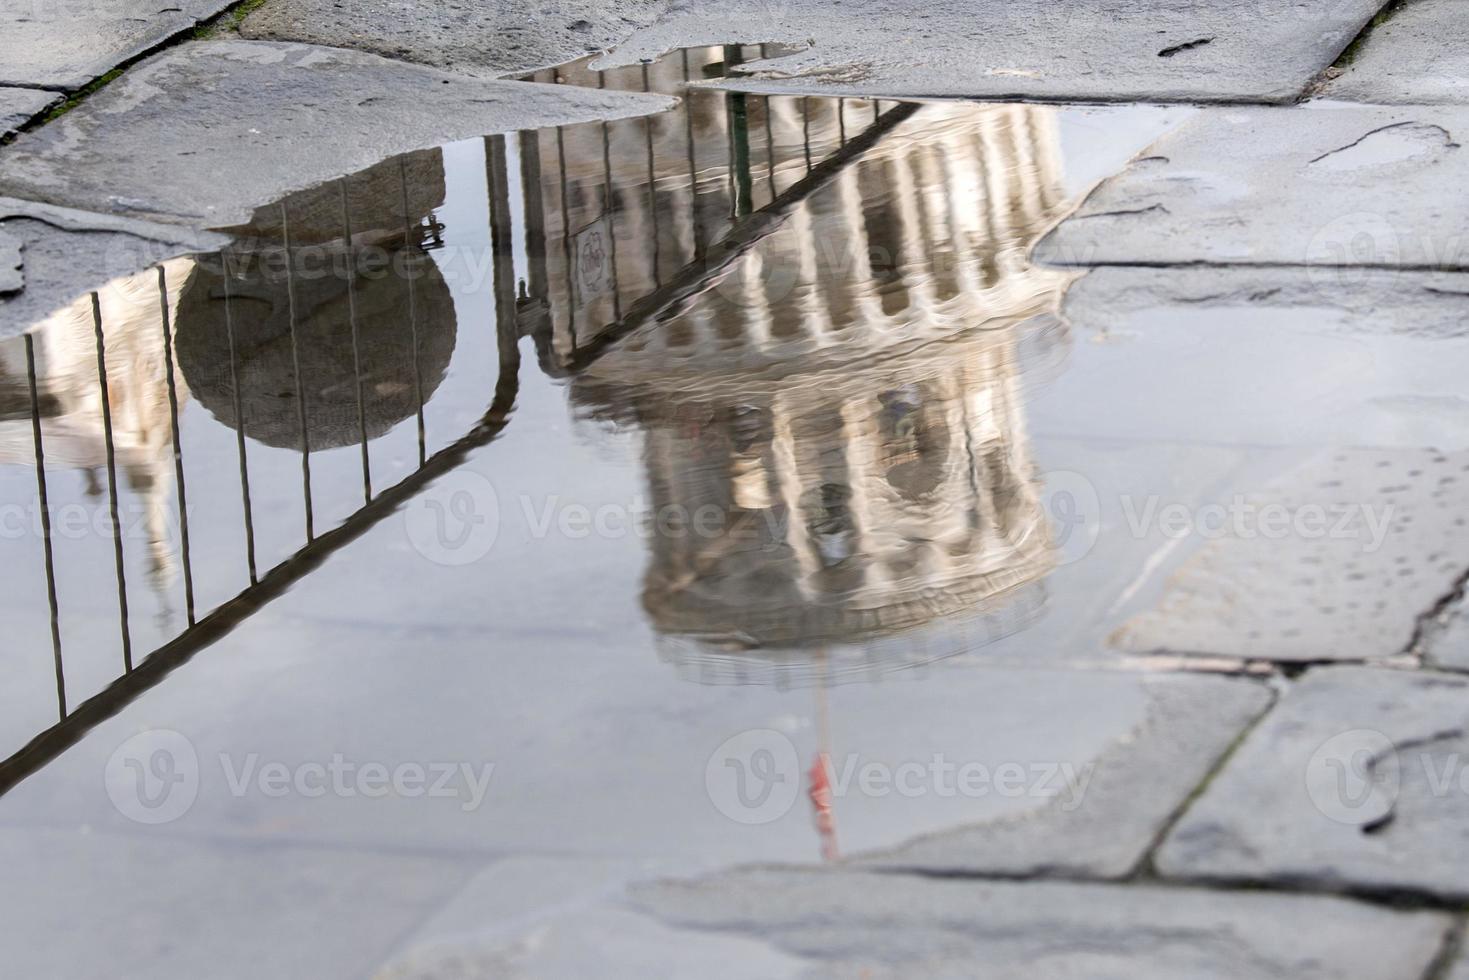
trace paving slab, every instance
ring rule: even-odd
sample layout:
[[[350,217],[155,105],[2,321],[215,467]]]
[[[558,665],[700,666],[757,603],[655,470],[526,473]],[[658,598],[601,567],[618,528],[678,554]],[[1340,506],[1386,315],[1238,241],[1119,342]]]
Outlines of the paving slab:
[[[1460,270],[1469,268],[1469,241],[1463,234],[1461,216],[1469,206],[1469,156],[1460,146],[1469,135],[1469,109],[1439,106],[1371,107],[1334,103],[1311,103],[1304,107],[1216,107],[1203,110],[1157,142],[1119,174],[1102,183],[1077,210],[1039,243],[1034,253],[1041,262],[1067,266],[1224,264],[1342,266]]]
[[[0,138],[8,137],[22,125],[60,100],[61,96],[56,93],[33,89],[0,87]]]
[[[1059,874],[1106,877],[1123,877],[1135,868],[1182,803],[1254,718],[1270,704],[1271,694],[1261,683],[1218,677],[1152,677],[1146,682],[1149,703],[1139,723],[1084,768],[1084,793],[1057,795],[1044,807],[1019,815],[927,836],[900,847],[861,859],[861,863],[875,866],[1014,875]]]
[[[747,90],[859,95],[1162,101],[1291,101],[1334,60],[1381,5],[1375,0],[1313,0],[1284,7],[1232,0],[1163,5],[1134,0],[1128,2],[1025,0],[979,4],[956,0],[900,0],[844,5],[839,11],[823,0],[733,0],[687,0],[650,27],[639,29],[611,55],[611,63],[633,63],[682,46],[776,42],[807,48],[794,54],[740,67],[756,78],[736,86]]]
[[[1423,643],[1423,652],[1426,662],[1433,666],[1456,670],[1469,671],[1469,605],[1461,598],[1444,611],[1426,628]]]
[[[688,882],[663,882],[634,892],[655,915],[687,929],[761,938],[772,948],[801,957],[812,975],[882,977],[922,976],[1200,978],[1419,978],[1439,950],[1450,919],[1439,913],[1394,911],[1335,898],[1158,887],[1044,882],[992,882],[909,876],[751,869]]]
[[[1249,317],[1276,327],[1344,337],[1381,335],[1429,340],[1458,340],[1469,336],[1469,273],[1412,271],[1343,267],[1284,268],[1235,266],[1193,266],[1187,267],[1103,266],[1073,282],[1062,302],[1062,314],[1077,328],[1131,335],[1149,324],[1177,326],[1205,322],[1205,330],[1227,330]]]
[[[73,829],[0,828],[0,856],[7,870],[7,887],[0,899],[0,937],[7,945],[7,971],[14,975],[73,980],[105,976],[147,977],[156,979],[273,977],[360,978],[389,951],[395,937],[412,928],[456,891],[471,872],[452,859],[282,845],[251,848],[221,846],[171,833],[116,835]],[[88,926],[86,942],[54,941],[73,932],[82,921]]]
[[[1381,104],[1469,104],[1469,5],[1463,0],[1412,0],[1390,8],[1388,19],[1372,28],[1340,73],[1324,87],[1323,97]]]
[[[1171,575],[1157,604],[1127,621],[1113,636],[1114,644],[1132,651],[1236,656],[1277,661],[1382,660],[1402,654],[1412,645],[1419,622],[1453,588],[1469,564],[1469,520],[1464,516],[1462,483],[1469,479],[1469,453],[1419,449],[1325,449],[1254,490],[1228,501],[1207,521],[1216,531]]]
[[[1330,667],[1309,671],[1256,727],[1168,837],[1155,858],[1160,874],[1184,879],[1285,882],[1321,888],[1424,892],[1459,900],[1469,895],[1469,854],[1461,845],[1469,831],[1469,778],[1462,765],[1469,747],[1469,677],[1435,672],[1385,670],[1361,667]]]
[[[78,0],[3,0],[0,4],[0,85],[18,85],[71,91],[81,88],[114,68],[225,9],[232,0],[184,0],[166,5],[140,0],[108,0],[104,3],[85,3]]]
[[[96,289],[118,277],[132,273],[171,256],[223,244],[222,236],[166,225],[0,198],[0,237],[20,244],[22,290],[7,292],[0,286],[0,338],[17,336],[89,290]]]
[[[649,25],[670,6],[666,0],[552,0],[513,7],[505,4],[457,4],[411,0],[390,4],[369,0],[272,0],[249,15],[239,29],[244,38],[303,42],[354,48],[477,76],[498,77],[568,62],[592,52],[608,50],[635,29]]]
[[[0,151],[0,194],[80,208],[211,227],[246,223],[255,207],[338,176],[356,172],[396,154],[490,133],[660,111],[674,103],[666,97],[473,79],[358,52],[295,44],[233,40],[185,44],[146,60],[67,115]]]
[[[486,980],[493,977],[604,977],[637,980],[651,976],[712,978],[759,977],[763,980],[800,976],[801,960],[774,950],[754,937],[694,933],[673,927],[629,908],[623,897],[628,883],[660,876],[659,868],[640,862],[615,861],[582,854],[573,856],[518,855],[494,862],[469,881],[462,890],[410,934],[388,960],[370,975],[376,980]]]
[[[23,259],[22,253],[23,241],[0,230],[0,296],[21,290],[24,286]]]

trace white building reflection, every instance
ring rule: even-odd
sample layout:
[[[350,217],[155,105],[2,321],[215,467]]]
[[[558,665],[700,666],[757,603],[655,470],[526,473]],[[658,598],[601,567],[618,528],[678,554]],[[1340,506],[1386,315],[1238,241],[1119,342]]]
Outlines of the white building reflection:
[[[161,318],[164,301],[172,311],[195,266],[191,258],[179,258],[162,263],[159,267],[113,280],[96,290],[96,310],[89,294],[51,315],[33,330],[34,382],[46,463],[49,467],[82,470],[86,475],[88,496],[104,498],[106,473],[111,462],[120,481],[144,509],[142,526],[147,542],[149,579],[156,588],[172,582],[179,566],[172,538],[174,466],[167,362]],[[0,341],[0,384],[6,409],[0,415],[0,462],[30,466],[36,461],[25,337]],[[111,421],[112,457],[109,461],[99,370],[97,321],[105,325],[106,398]],[[176,367],[172,378],[180,405],[190,393]]]
[[[674,114],[560,132],[531,146],[528,215],[547,245],[531,259],[532,292],[521,304],[540,331],[549,368],[576,374],[570,393],[579,413],[641,429],[653,528],[642,602],[668,656],[699,680],[797,683],[939,659],[1023,626],[1040,607],[1039,583],[1051,567],[1051,549],[1024,430],[1020,392],[1021,348],[1065,342],[1051,315],[1070,276],[1028,266],[1026,249],[1056,216],[1063,195],[1054,114],[1041,107],[932,104],[903,119],[872,148],[843,161],[844,146],[880,118],[885,106],[852,100],[758,99],[694,93]],[[770,233],[729,262],[673,315],[642,326],[587,361],[577,356],[691,267],[712,263],[723,237],[807,179],[817,182]],[[670,71],[695,77],[723,52],[713,48],[656,66],[609,72],[599,82],[609,87],[671,89]]]

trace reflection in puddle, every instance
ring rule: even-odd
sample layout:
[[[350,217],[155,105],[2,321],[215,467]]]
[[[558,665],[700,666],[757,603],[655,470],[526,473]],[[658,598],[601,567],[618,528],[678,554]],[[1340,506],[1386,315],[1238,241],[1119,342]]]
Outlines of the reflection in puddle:
[[[71,468],[85,472],[87,499],[106,499],[118,532],[76,541],[52,528],[13,544],[12,569],[36,569],[55,602],[54,664],[61,719],[0,767],[3,791],[391,513],[510,423],[525,336],[584,423],[638,431],[649,498],[644,608],[669,657],[697,681],[822,684],[960,653],[1025,625],[1041,606],[1041,581],[1053,563],[1018,393],[1028,363],[1065,356],[1066,334],[1051,314],[1069,277],[1026,265],[1026,248],[1064,206],[1056,116],[1050,108],[693,94],[672,113],[484,139],[490,255],[454,245],[441,212],[453,170],[447,149],[410,154],[260,209],[224,251],[181,259],[112,282],[0,349],[4,364],[5,462],[36,468],[32,487],[54,488]],[[538,80],[668,92],[716,71],[732,50],[705,49],[598,76],[577,65],[538,75]],[[123,656],[75,684],[71,651],[117,648]],[[100,589],[93,573],[99,541],[115,557],[115,590]],[[120,618],[120,640],[96,628],[104,612]],[[36,621],[36,608],[17,605],[12,616]]]

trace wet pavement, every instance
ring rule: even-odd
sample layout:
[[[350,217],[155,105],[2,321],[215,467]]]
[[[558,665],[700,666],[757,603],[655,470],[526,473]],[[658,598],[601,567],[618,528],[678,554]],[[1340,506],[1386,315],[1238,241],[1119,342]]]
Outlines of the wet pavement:
[[[496,82],[305,45],[217,41],[180,46],[141,64],[63,118],[0,150],[0,317],[0,545],[9,654],[0,698],[0,845],[9,874],[0,932],[24,975],[447,977],[618,975],[1074,975],[1419,977],[1450,968],[1459,929],[1464,657],[1458,605],[1469,560],[1462,272],[1453,255],[1459,110],[930,103],[689,88],[786,51],[769,46],[686,48],[645,66],[582,61]],[[160,156],[174,102],[228,118],[236,139]],[[316,143],[317,114],[247,93],[294,89],[305,77],[338,113]],[[1397,250],[1363,257],[1361,231],[1382,227]],[[190,94],[214,70],[239,86]]]

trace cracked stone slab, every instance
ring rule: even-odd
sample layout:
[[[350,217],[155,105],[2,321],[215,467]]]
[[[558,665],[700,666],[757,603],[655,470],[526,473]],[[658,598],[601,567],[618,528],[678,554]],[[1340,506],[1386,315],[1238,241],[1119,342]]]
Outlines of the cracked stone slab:
[[[1461,844],[1469,833],[1468,780],[1462,764],[1469,749],[1469,677],[1434,672],[1332,666],[1308,672],[1251,733],[1171,833],[1156,856],[1156,867],[1165,875],[1183,879],[1288,882],[1314,887],[1427,892],[1460,900],[1469,895],[1469,854]]]
[[[1071,323],[1082,328],[1129,332],[1145,317],[1180,323],[1204,313],[1223,312],[1277,319],[1282,327],[1350,335],[1386,334],[1423,339],[1469,339],[1469,273],[1408,271],[1353,268],[1282,268],[1231,266],[1154,267],[1102,266],[1075,281],[1063,299],[1062,312]]]
[[[1463,0],[1414,0],[1396,7],[1387,22],[1374,26],[1341,74],[1327,84],[1322,92],[1326,98],[1383,104],[1469,104],[1469,10]]]
[[[1469,136],[1469,109],[1438,106],[1378,107],[1313,102],[1303,107],[1210,108],[1201,111],[1095,190],[1077,211],[1039,242],[1034,254],[1041,262],[1070,266],[1220,264],[1403,267],[1437,270],[1469,270],[1469,242],[1463,235],[1461,216],[1469,206],[1469,153],[1460,146]]]
[[[700,933],[758,937],[775,950],[799,957],[811,975],[881,977],[922,976],[1008,978],[1272,978],[1381,980],[1419,978],[1440,948],[1451,920],[1439,913],[1395,911],[1337,898],[1131,885],[975,881],[846,872],[749,869],[687,882],[661,882],[634,890],[635,898],[661,919]]]
[[[1025,0],[976,4],[959,0],[898,0],[846,5],[837,11],[824,0],[686,0],[652,26],[638,30],[611,55],[610,63],[634,63],[680,47],[743,42],[800,45],[807,50],[741,66],[755,78],[736,86],[747,90],[817,94],[1103,100],[1210,101],[1290,101],[1336,58],[1378,8],[1376,0],[1316,0],[1270,9],[1270,27],[1261,30],[1259,5],[1235,0],[1163,5],[1134,0],[1128,2]]]
[[[1148,703],[1138,724],[1095,758],[1078,762],[1080,793],[1058,795],[1035,810],[921,838],[897,848],[858,860],[872,866],[1013,875],[1060,874],[1120,878],[1134,869],[1191,791],[1203,780],[1244,729],[1269,705],[1272,696],[1263,685],[1244,680],[1216,677],[1170,675],[1146,679]]]
[[[0,85],[21,85],[70,91],[79,89],[114,68],[229,7],[230,0],[181,0],[177,3],[162,4],[139,0],[109,0],[105,3],[83,3],[76,0],[6,0],[0,7]]]
[[[648,26],[669,7],[665,0],[555,0],[512,8],[504,4],[452,4],[421,2],[385,5],[375,0],[273,0],[253,12],[241,26],[241,35],[251,39],[304,42],[358,49],[472,75],[496,77],[564,63],[594,52],[610,49],[636,28]]]
[[[1413,642],[1419,618],[1452,589],[1469,563],[1469,520],[1463,513],[1463,484],[1469,481],[1469,452],[1446,453],[1431,449],[1363,449],[1326,449],[1286,470],[1255,491],[1225,502],[1214,522],[1219,528],[1170,576],[1157,603],[1124,623],[1112,637],[1115,645],[1131,651],[1234,656],[1282,661],[1379,660],[1402,654]]]
[[[259,41],[214,41],[180,45],[143,62],[70,113],[0,151],[0,194],[90,210],[212,227],[246,223],[255,207],[338,176],[359,171],[393,155],[490,133],[660,111],[673,104],[672,98],[526,83],[478,80],[353,51]]]
[[[55,93],[32,89],[0,87],[0,138],[8,137],[17,130],[20,126],[58,102],[61,97]]]

